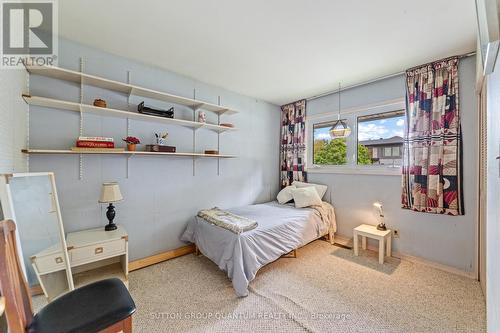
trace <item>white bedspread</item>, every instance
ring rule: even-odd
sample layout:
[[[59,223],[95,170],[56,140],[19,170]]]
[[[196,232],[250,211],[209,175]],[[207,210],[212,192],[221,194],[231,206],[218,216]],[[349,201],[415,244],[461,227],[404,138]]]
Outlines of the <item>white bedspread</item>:
[[[246,206],[227,210],[231,213],[257,221],[259,227],[243,233],[237,234],[209,223],[197,216],[190,222],[181,238],[183,241],[195,243],[203,254],[217,264],[219,268],[227,273],[238,296],[248,296],[248,284],[254,279],[257,272],[261,267],[277,259],[281,256],[322,236],[328,234],[329,230],[336,231],[336,225],[333,207],[324,204],[322,215],[314,208],[296,208],[292,205],[280,205],[276,202]],[[323,210],[331,208],[331,214],[325,214]]]

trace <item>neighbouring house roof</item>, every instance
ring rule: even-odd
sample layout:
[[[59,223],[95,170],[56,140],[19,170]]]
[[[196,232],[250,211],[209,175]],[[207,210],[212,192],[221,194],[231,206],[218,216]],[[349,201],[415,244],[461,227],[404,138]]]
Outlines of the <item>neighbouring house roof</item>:
[[[393,136],[393,137],[385,139],[381,139],[369,140],[359,141],[359,144],[366,146],[386,145],[391,144],[402,144],[403,142],[403,138],[399,136]]]

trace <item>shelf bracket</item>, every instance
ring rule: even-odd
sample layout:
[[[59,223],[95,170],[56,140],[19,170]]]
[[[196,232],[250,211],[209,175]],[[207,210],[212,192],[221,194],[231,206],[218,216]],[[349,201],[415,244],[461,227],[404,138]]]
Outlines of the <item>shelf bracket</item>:
[[[126,135],[127,137],[130,136],[130,118],[127,118],[127,130]],[[129,71],[127,71],[127,84],[131,84],[131,72]],[[127,111],[130,111],[130,93],[127,98]]]
[[[220,153],[220,131],[218,131],[217,134],[217,148],[219,155]],[[220,176],[220,158],[217,158],[217,176]],[[219,113],[217,113],[217,123],[220,127],[220,118],[221,114]],[[219,94],[218,99],[218,104],[220,107],[221,103],[221,98]]]
[[[193,128],[193,137],[192,150],[193,154],[195,153],[196,147],[196,128]],[[196,162],[195,157],[193,156],[192,160],[192,164],[193,176],[195,176],[195,172]],[[195,115],[196,117],[196,112],[197,108],[195,106],[192,108],[193,112],[193,122],[196,121]],[[193,89],[193,99],[196,100],[196,89]]]
[[[83,154],[79,154],[79,180],[82,180],[83,178]]]
[[[129,161],[132,155],[127,155],[126,160],[126,179],[130,178],[129,177],[130,172],[130,168]]]
[[[29,128],[30,120],[30,107],[29,104],[26,110],[26,140],[25,145],[28,150],[30,146],[30,126]],[[25,65],[26,71],[26,88],[28,92],[28,95],[31,95],[30,90],[30,74],[23,60],[23,65]],[[30,172],[30,156],[28,153],[26,156],[26,172]],[[23,98],[26,103],[28,102],[26,100],[23,94]]]
[[[79,97],[80,105],[79,107],[80,113],[79,136],[83,136],[83,123],[84,119],[82,107],[83,99],[84,95],[83,94],[83,80],[80,80],[80,93]],[[83,158],[84,160],[83,154],[79,154],[79,180],[83,180],[83,162],[84,164]],[[83,57],[80,57],[79,61],[80,73],[82,73],[83,75],[84,69],[84,61]]]
[[[130,111],[130,102],[131,90],[127,97],[127,111]],[[131,72],[129,71],[127,71],[127,84],[130,85],[131,83]]]
[[[83,103],[83,81],[80,81],[80,92],[79,96],[80,108],[79,106],[80,112],[80,122],[79,135],[82,136],[83,136],[83,113],[81,104]],[[82,57],[81,56],[79,60],[80,62],[80,73],[82,73],[83,75],[84,67],[84,61]]]
[[[194,111],[196,111],[203,107],[204,104],[202,103],[198,103],[200,104],[196,104],[192,106],[191,105],[191,109]]]
[[[129,165],[131,155],[127,155],[126,160],[126,179],[130,178],[129,177],[130,171],[130,163]],[[126,135],[127,137],[130,136],[130,118],[127,117],[126,119],[127,123]],[[127,97],[127,111],[130,111],[130,98],[132,91],[133,90],[131,90]],[[127,84],[131,85],[131,72],[129,71],[127,71]]]

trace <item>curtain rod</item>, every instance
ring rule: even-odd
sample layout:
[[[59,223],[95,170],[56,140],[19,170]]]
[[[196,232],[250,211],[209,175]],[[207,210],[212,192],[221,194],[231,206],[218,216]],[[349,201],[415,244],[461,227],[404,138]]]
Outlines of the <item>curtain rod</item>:
[[[354,88],[360,86],[365,85],[376,82],[382,80],[387,79],[405,74],[405,71],[395,73],[379,77],[366,81],[359,83],[353,84],[342,88],[340,91],[342,91]],[[307,102],[308,101],[320,98],[329,95],[339,92],[338,88],[337,90],[327,92],[316,95],[306,98]],[[476,54],[476,51],[464,54],[458,56],[459,59],[466,58],[472,56]]]

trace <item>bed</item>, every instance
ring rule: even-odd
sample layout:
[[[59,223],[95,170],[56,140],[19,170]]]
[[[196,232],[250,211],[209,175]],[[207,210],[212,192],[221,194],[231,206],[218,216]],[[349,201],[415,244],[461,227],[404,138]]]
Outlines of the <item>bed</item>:
[[[257,221],[258,225],[255,229],[238,234],[212,224],[197,216],[189,222],[180,240],[194,243],[199,251],[215,263],[231,279],[235,291],[238,296],[248,296],[248,284],[254,279],[258,270],[265,265],[281,257],[314,240],[327,235],[333,245],[333,236],[336,229],[335,214],[332,206],[325,202],[320,206],[313,208],[295,208],[293,204],[281,204],[274,201],[266,203],[246,206],[227,210],[231,213]]]

